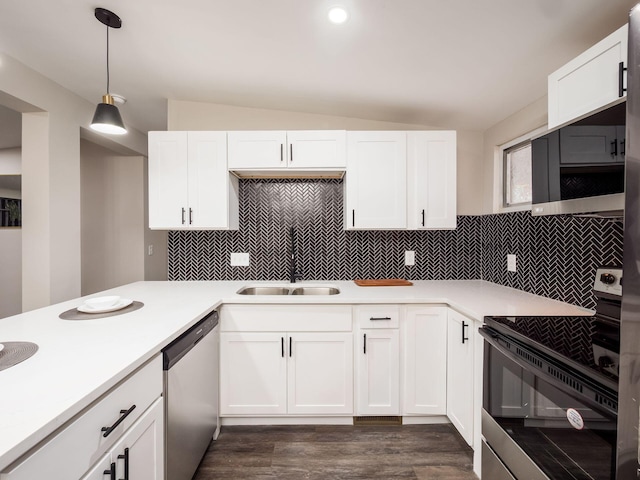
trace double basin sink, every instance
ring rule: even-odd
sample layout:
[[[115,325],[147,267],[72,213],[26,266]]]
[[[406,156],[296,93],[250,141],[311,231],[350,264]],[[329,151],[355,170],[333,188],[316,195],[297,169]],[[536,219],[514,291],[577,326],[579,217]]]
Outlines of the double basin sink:
[[[340,293],[339,288],[328,286],[270,286],[247,286],[236,292],[241,295],[335,295]]]

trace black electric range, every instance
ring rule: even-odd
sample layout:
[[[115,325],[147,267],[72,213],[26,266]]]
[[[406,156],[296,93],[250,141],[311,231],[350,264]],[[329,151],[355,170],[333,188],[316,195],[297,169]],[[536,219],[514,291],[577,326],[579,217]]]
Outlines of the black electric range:
[[[593,291],[597,298],[596,314],[589,316],[487,316],[479,332],[485,338],[484,361],[482,434],[484,438],[482,477],[496,478],[496,465],[502,465],[515,479],[568,480],[588,479],[609,480],[614,478],[615,460],[620,340],[620,319],[622,292],[622,272],[620,268],[600,268],[597,272]]]
[[[596,313],[592,316],[485,316],[485,326],[518,340],[588,375],[593,375],[608,385],[617,388],[619,369],[620,329],[620,319],[622,296],[622,270],[618,268],[599,268],[594,283],[593,291],[597,299]]]

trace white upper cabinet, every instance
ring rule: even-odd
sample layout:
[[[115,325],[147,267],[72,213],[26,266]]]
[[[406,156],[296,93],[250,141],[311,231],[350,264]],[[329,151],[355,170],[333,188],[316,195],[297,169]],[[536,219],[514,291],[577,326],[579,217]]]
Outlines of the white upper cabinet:
[[[627,65],[628,26],[625,25],[565,65],[553,73],[548,78],[548,127],[552,128],[570,121],[590,112],[598,109],[626,96],[626,74],[623,70]]]
[[[346,168],[346,131],[337,131],[327,130],[325,131],[291,131],[287,132],[287,138],[289,146],[288,155],[288,164],[289,168],[300,169],[311,169],[315,168],[343,170]]]
[[[345,184],[345,229],[405,229],[407,225],[407,195],[406,191],[407,137],[406,132],[368,131],[366,132],[347,132],[347,170]]]
[[[236,178],[229,175],[227,167],[227,145],[226,132],[188,132],[164,131],[162,132],[149,132],[149,228],[156,229],[185,230],[190,229],[238,229],[238,183]]]
[[[412,230],[427,229],[454,229],[456,225],[456,131],[417,131],[407,133],[407,216],[408,228]]]
[[[148,167],[149,185],[149,225],[150,229],[159,228],[175,229],[183,228],[189,201],[188,191],[187,144],[187,132],[149,132],[149,163]]]
[[[323,130],[323,131],[239,131],[228,133],[229,145],[228,165],[230,170],[239,171],[257,171],[258,175],[260,171],[289,170],[316,170],[320,171],[327,170],[341,171],[345,169],[346,161],[345,141],[346,131]]]

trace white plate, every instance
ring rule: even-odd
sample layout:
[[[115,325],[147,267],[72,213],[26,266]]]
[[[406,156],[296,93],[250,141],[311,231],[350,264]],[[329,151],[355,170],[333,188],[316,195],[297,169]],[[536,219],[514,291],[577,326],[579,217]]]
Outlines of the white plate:
[[[134,300],[122,298],[116,304],[109,307],[101,308],[95,308],[84,304],[77,307],[77,311],[85,313],[106,313],[119,310],[124,308],[132,304]]]
[[[2,351],[4,347],[4,345],[0,343],[0,351]]]
[[[121,296],[110,296],[96,297],[84,300],[84,305],[90,308],[97,309],[110,308],[116,305],[121,301]]]

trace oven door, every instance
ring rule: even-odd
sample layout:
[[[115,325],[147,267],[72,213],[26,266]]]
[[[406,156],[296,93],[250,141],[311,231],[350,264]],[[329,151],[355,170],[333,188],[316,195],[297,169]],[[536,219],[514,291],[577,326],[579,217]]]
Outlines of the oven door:
[[[485,465],[494,472],[496,462],[505,467],[501,478],[515,478],[519,480],[550,479],[554,480],[577,479],[613,480],[615,470],[616,420],[617,395],[610,390],[533,347],[485,326],[479,330],[485,339],[484,379],[482,431],[487,447],[487,460],[483,459],[483,479]]]

